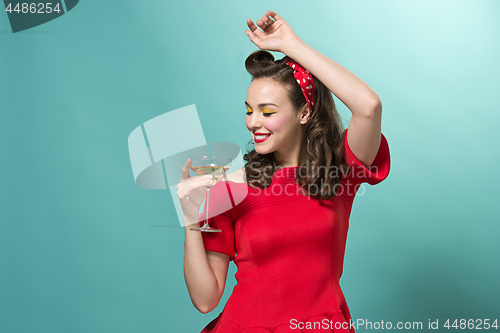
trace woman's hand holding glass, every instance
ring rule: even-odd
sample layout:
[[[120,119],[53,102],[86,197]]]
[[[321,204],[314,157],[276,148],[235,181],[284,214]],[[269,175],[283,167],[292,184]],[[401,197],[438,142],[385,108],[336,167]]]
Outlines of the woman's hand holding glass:
[[[205,199],[207,190],[206,186],[209,185],[213,178],[212,175],[195,176],[191,177],[189,172],[191,168],[192,160],[188,159],[182,168],[182,173],[181,180],[177,185],[177,194],[179,198],[185,218],[186,219],[191,221],[195,220],[198,221],[199,217],[199,210]]]

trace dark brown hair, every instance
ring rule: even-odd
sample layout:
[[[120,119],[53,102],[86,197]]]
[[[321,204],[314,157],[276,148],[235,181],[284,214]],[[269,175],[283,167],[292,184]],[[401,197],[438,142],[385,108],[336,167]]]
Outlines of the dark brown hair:
[[[297,180],[305,195],[309,195],[317,200],[334,198],[345,172],[351,171],[345,162],[343,151],[344,130],[342,120],[336,108],[331,91],[313,75],[313,79],[316,86],[314,106],[309,120],[305,125],[305,140],[308,140],[304,160],[299,162],[300,167],[297,173]],[[259,78],[268,78],[276,81],[286,88],[288,97],[297,112],[307,104],[306,100],[299,85],[294,77],[292,69],[281,59],[275,61],[273,56],[270,52],[259,50],[249,55],[245,62],[246,69],[252,76],[252,80]],[[267,188],[271,183],[271,176],[277,170],[278,162],[273,152],[268,154],[258,154],[254,149],[250,151],[248,145],[254,144],[252,139],[247,145],[247,152],[243,157],[246,162],[245,169],[247,184],[261,188]],[[311,189],[315,189],[314,194]]]

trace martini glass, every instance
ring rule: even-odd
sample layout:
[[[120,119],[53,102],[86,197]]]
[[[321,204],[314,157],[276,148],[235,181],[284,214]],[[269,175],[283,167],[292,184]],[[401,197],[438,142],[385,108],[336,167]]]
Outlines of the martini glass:
[[[190,156],[192,163],[191,169],[198,175],[212,175],[213,177],[210,183],[204,186],[207,188],[206,195],[205,221],[203,226],[198,228],[190,228],[190,230],[205,232],[219,232],[223,230],[210,227],[208,223],[208,218],[209,196],[210,188],[215,185],[224,178],[226,173],[229,169],[231,164],[231,158],[224,156]]]

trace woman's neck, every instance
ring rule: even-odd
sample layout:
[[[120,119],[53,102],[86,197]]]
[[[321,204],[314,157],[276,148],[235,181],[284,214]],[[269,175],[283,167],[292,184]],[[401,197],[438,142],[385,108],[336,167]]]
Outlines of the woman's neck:
[[[305,160],[306,156],[307,142],[304,141],[299,151],[299,156],[294,158],[295,157],[285,158],[278,158],[277,156],[277,152],[275,152],[275,156],[277,161],[278,168],[290,167],[295,166],[299,166]]]

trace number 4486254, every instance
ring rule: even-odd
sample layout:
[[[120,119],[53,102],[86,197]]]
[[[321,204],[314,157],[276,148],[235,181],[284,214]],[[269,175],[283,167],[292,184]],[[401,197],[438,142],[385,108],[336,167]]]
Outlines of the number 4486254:
[[[17,3],[13,10],[10,2],[6,8],[6,12],[12,13],[13,11],[19,13],[33,13],[31,14],[37,13],[39,14],[57,12],[58,14],[61,10],[58,2],[55,6],[56,7],[52,7],[52,3],[29,3],[31,4],[25,3]]]
[[[449,329],[451,328],[460,329],[491,329],[489,328],[498,329],[497,318],[491,324],[489,319],[475,319],[477,320],[471,319],[468,320],[464,319],[455,319],[450,326],[450,319],[447,319],[443,326]]]

